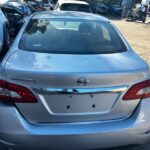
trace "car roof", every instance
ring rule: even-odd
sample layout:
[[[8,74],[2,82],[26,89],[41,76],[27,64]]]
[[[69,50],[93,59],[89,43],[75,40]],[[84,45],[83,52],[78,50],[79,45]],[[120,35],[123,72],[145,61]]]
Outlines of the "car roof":
[[[106,18],[99,15],[91,14],[93,13],[88,13],[73,11],[41,11],[39,12],[35,12],[32,17],[32,19],[80,19],[89,20],[104,21],[108,22],[109,20]]]
[[[58,2],[60,6],[63,4],[69,4],[67,3],[72,4],[76,4],[89,5],[87,2],[83,1],[69,0],[59,0]]]

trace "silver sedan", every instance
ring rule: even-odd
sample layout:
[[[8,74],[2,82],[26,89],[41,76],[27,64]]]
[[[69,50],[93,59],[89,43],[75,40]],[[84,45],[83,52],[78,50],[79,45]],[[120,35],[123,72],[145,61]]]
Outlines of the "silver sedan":
[[[148,66],[132,49],[128,43],[121,34],[111,22],[105,18],[92,14],[76,12],[57,12],[39,12],[35,13],[27,19],[11,48],[1,63],[0,98],[0,116],[1,120],[0,127],[0,140],[5,146],[18,149],[38,149],[42,150],[49,149],[87,149],[106,148],[132,144],[141,144],[147,142],[150,138],[150,89],[149,70]]]

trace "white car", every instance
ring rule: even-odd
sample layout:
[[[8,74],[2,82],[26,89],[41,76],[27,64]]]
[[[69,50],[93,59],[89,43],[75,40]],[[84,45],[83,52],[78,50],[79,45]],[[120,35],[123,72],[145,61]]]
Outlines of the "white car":
[[[59,0],[56,5],[55,8],[55,10],[60,11],[75,11],[86,12],[91,13],[92,12],[90,6],[87,2],[81,1],[67,0]]]
[[[4,51],[8,49],[9,45],[9,33],[8,26],[8,22],[4,14],[1,9],[0,7],[0,34],[1,32],[0,37],[0,53],[6,53]]]

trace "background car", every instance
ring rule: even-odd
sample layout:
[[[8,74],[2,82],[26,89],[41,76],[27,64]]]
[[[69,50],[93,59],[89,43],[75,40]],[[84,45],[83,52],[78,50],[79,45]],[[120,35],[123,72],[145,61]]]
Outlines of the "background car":
[[[81,1],[65,0],[67,1],[63,0],[61,0],[57,2],[55,6],[55,10],[60,11],[77,11],[91,13],[92,11],[89,4],[87,2]]]
[[[107,15],[108,13],[108,15],[121,16],[122,14],[122,9],[123,11],[122,5],[122,1],[118,0],[102,0],[98,3],[95,3],[92,8],[93,8],[93,12],[103,15]]]
[[[45,11],[46,9],[43,2],[38,0],[27,0],[25,1],[28,5],[29,3],[34,9],[34,11]]]
[[[105,5],[107,4],[101,3],[96,3],[94,7],[95,13],[107,15],[109,12],[109,6]]]
[[[34,10],[32,6],[28,4],[24,3],[22,3],[11,1],[10,0],[8,1],[9,2],[3,3],[3,5],[8,6],[8,7],[22,12],[22,14],[26,15],[30,15]]]
[[[53,10],[54,8],[54,7],[53,3],[49,0],[42,0],[42,2],[46,10]]]
[[[1,9],[5,15],[8,21],[9,25],[9,32],[11,36],[15,37],[18,33],[21,27],[24,22],[24,20],[25,16],[21,10],[16,8],[17,7],[13,7],[8,5],[1,5]]]
[[[111,5],[110,8],[110,13],[117,16],[121,16],[122,14],[123,9],[121,5]]]
[[[5,52],[6,54],[7,49],[8,50],[10,42],[9,33],[9,24],[5,16],[1,10],[1,7],[0,9],[0,34],[1,32],[0,37],[0,59],[2,57]]]

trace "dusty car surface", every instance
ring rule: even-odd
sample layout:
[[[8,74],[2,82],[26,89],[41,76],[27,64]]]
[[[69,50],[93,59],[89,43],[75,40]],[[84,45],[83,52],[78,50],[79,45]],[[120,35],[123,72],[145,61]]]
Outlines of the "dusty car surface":
[[[55,10],[60,11],[77,11],[91,13],[92,12],[90,6],[87,2],[81,1],[67,0],[61,0],[57,2],[55,8]]]
[[[1,65],[0,96],[0,116],[1,120],[0,127],[0,140],[4,145],[12,148],[39,149],[73,149],[87,149],[106,148],[132,144],[141,144],[149,140],[150,136],[150,90],[149,69],[147,64],[138,56],[134,52],[128,43],[112,23],[108,19],[89,13],[52,11],[54,12],[37,12],[27,19],[11,48],[3,60]]]

